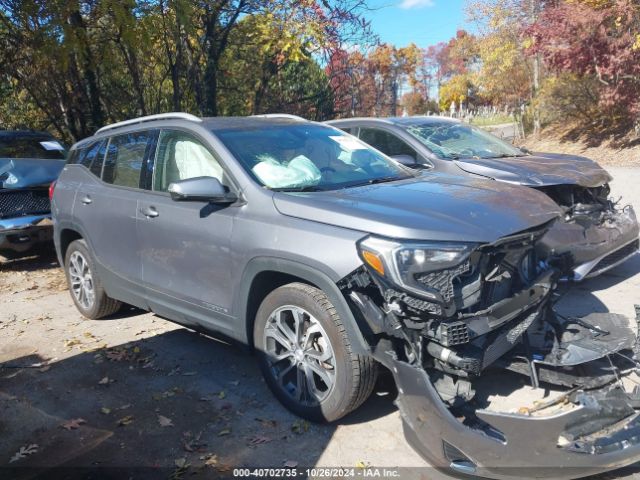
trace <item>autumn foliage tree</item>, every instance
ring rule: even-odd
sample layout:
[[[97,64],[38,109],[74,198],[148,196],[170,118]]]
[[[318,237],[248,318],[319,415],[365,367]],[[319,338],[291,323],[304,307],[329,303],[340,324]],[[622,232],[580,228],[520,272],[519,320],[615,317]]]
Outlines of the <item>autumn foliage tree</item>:
[[[337,116],[353,116],[357,115],[370,116],[395,116],[401,114],[404,103],[409,97],[403,97],[407,93],[412,93],[414,105],[418,96],[425,105],[429,96],[430,74],[425,65],[425,51],[412,44],[401,49],[388,44],[380,44],[366,53],[356,50],[351,52],[343,51],[335,52],[327,67],[327,73],[331,79],[335,108]]]
[[[573,75],[575,79],[584,82],[590,80],[598,85],[596,101],[601,117],[616,123],[629,123],[638,120],[640,112],[640,6],[635,0],[584,0],[550,4],[543,11],[540,20],[527,31],[534,39],[529,51],[541,54],[545,63],[552,72],[565,75]]]
[[[205,115],[244,115],[276,108],[291,112],[305,112],[317,119],[327,118],[332,112],[328,79],[321,65],[346,42],[365,44],[370,43],[368,25],[362,14],[366,6],[362,0],[73,0],[0,0],[0,127],[26,127],[48,129],[67,140],[76,140],[87,136],[106,123],[151,113],[179,110]]]

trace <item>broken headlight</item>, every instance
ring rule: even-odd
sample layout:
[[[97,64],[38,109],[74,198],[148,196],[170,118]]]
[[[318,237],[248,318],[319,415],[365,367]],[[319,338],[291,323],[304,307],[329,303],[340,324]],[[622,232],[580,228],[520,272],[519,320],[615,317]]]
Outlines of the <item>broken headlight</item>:
[[[455,267],[468,258],[475,245],[467,243],[433,242],[402,242],[370,236],[358,243],[358,251],[365,264],[387,280],[404,289],[418,295],[432,299],[436,299],[435,295],[426,288],[418,279],[426,274]]]

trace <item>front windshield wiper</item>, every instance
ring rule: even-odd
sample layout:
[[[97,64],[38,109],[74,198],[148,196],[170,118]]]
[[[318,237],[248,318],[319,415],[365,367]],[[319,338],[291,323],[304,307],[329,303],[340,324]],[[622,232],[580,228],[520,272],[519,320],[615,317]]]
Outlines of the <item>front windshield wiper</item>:
[[[282,187],[270,188],[270,190],[278,192],[313,192],[324,191],[325,189],[320,187],[316,185],[307,185],[309,186],[289,187]]]
[[[393,175],[395,176],[390,176],[375,178],[360,182],[346,185],[342,188],[350,188],[363,186],[390,182],[402,180],[412,177],[410,176],[403,177],[401,176],[397,176]]]
[[[514,158],[523,156],[524,155],[512,154],[501,154],[496,156],[482,157],[483,158],[491,159],[500,158]]]

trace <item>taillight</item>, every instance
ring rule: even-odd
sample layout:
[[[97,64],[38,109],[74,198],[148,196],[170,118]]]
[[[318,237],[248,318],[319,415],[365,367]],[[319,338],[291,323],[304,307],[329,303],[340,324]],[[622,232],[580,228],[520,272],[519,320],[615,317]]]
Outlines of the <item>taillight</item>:
[[[57,181],[54,181],[50,184],[48,192],[49,200],[51,201],[53,198],[56,182]]]

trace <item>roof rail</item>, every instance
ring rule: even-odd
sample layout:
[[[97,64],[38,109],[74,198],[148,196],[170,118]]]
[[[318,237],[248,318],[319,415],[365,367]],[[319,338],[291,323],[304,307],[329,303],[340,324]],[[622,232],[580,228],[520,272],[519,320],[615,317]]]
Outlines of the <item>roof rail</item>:
[[[281,113],[271,113],[269,114],[264,114],[252,115],[252,117],[269,118],[281,118],[307,122],[307,120],[302,117],[296,115]]]
[[[171,113],[166,113],[151,115],[114,123],[103,127],[97,130],[96,134],[113,129],[125,126],[157,120],[181,119],[196,122],[202,122],[202,119],[194,115],[181,112],[169,112]]]

